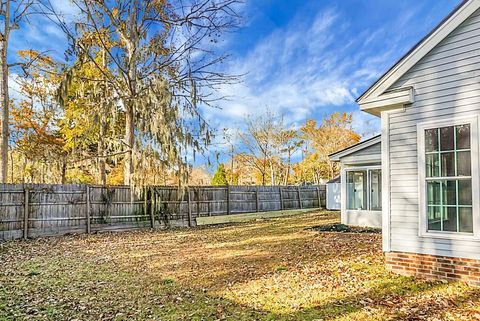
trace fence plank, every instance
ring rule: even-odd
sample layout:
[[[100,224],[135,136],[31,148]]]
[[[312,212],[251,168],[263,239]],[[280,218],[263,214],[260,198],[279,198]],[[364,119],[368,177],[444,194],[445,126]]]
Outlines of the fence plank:
[[[187,187],[187,193],[188,211],[188,226],[191,227],[192,225],[192,210],[190,190],[190,187]]]
[[[28,228],[29,220],[30,194],[28,187],[24,189],[24,211],[23,238],[26,239],[28,238]]]
[[[90,193],[90,186],[86,186],[86,233],[89,234],[91,233],[91,212]]]
[[[300,186],[297,186],[298,202],[300,210],[301,209],[303,208],[302,199],[301,197]]]
[[[149,188],[150,192],[150,215],[151,227],[154,228],[155,228],[155,221],[154,217],[155,213],[155,204],[156,206],[155,200],[156,194],[152,188]]]
[[[321,198],[320,191],[319,187],[316,187],[317,196],[318,202],[318,207],[321,207]]]
[[[250,213],[312,208],[324,206],[325,186],[304,186],[300,188],[296,186],[258,186],[188,187],[186,193],[175,187],[169,186],[154,186],[148,187],[138,195],[130,192],[130,187],[126,186],[71,185],[21,184],[0,184],[0,239],[9,239],[69,233],[88,233],[105,230],[119,230],[154,227],[158,216],[159,225],[172,226],[196,226],[198,218]],[[28,198],[25,198],[25,189],[28,189]]]
[[[230,202],[231,188],[229,184],[227,187],[227,215],[230,215],[231,213]]]
[[[279,187],[280,200],[280,204],[281,210],[284,210],[284,206],[283,191],[282,186]]]

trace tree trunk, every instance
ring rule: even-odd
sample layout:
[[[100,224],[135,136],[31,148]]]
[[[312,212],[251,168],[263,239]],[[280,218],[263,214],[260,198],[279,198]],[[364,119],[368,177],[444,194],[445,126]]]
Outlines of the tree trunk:
[[[288,157],[286,173],[285,178],[285,184],[283,185],[288,185],[290,173],[291,163],[291,153],[289,150],[288,155]]]
[[[106,185],[106,167],[105,148],[105,144],[104,140],[106,135],[106,126],[105,115],[101,115],[100,126],[100,130],[99,137],[97,145],[98,151],[98,167],[100,182],[101,185]]]
[[[10,153],[10,166],[11,170],[10,177],[10,181],[13,185],[14,181],[14,160],[13,149]]]
[[[134,113],[133,106],[130,105],[130,101],[126,107],[126,113],[125,136],[125,142],[127,145],[128,150],[125,155],[124,174],[124,185],[132,185],[132,179],[134,167],[133,160],[134,136]]]
[[[64,160],[61,165],[61,184],[66,184],[66,176],[67,166],[67,162]]]
[[[135,125],[134,121],[135,111],[135,104],[134,99],[136,99],[137,91],[137,74],[136,67],[137,57],[136,50],[139,46],[139,37],[135,29],[132,29],[129,35],[121,34],[121,38],[126,42],[128,61],[129,99],[126,100],[125,108],[126,110],[125,138],[125,142],[128,146],[128,151],[125,158],[124,177],[124,185],[133,185],[134,161],[134,131]],[[136,10],[133,11],[132,16],[133,18],[136,14]]]
[[[0,158],[0,183],[6,183],[7,179],[8,165],[8,154],[9,126],[9,105],[8,82],[8,77],[9,75],[7,62],[8,40],[9,36],[10,2],[11,1],[7,0],[5,7],[4,28],[3,39],[1,40],[0,57],[0,94],[2,107],[1,120]]]
[[[106,113],[108,112],[106,107],[107,103],[106,98],[108,94],[108,89],[107,91],[108,84],[106,80],[103,82],[104,88],[103,97],[101,109],[102,111],[100,117],[100,128],[98,141],[97,145],[98,149],[98,167],[100,182],[101,185],[106,185],[106,153],[105,142],[107,131],[107,124]],[[107,67],[107,61],[106,50],[103,50],[102,55],[102,66],[106,71]]]
[[[33,183],[35,180],[35,173],[33,169],[34,168],[36,167],[35,163],[33,160],[31,163],[32,167],[31,165],[32,170],[31,168],[30,173],[30,179],[29,183]]]
[[[330,175],[329,179],[333,179],[334,177],[334,164],[332,162],[328,161],[329,169],[329,177]]]
[[[23,162],[22,163],[20,175],[21,177],[21,183],[24,184],[26,183],[25,176],[25,172],[27,164],[27,160],[26,157],[22,157]]]
[[[274,186],[275,186],[275,175],[273,166],[273,162],[270,161],[270,167],[271,181],[271,185]]]

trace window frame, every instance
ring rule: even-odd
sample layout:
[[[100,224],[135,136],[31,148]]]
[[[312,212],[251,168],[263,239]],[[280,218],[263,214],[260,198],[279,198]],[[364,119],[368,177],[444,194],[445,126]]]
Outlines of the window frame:
[[[382,210],[371,210],[371,203],[370,205],[371,197],[371,189],[370,172],[373,170],[378,170],[382,171],[381,165],[372,165],[368,166],[354,166],[348,167],[343,170],[342,177],[344,177],[345,184],[343,188],[345,197],[345,201],[344,205],[345,209],[344,212],[355,213],[382,213]],[[348,185],[347,178],[348,172],[358,172],[361,171],[366,171],[366,177],[367,181],[366,186],[367,186],[366,199],[366,210],[349,209],[347,204],[348,200],[348,190],[347,183]],[[383,191],[383,185],[382,188]],[[383,194],[382,197],[383,200]],[[383,201],[382,204],[383,206]]]
[[[419,237],[427,237],[449,239],[480,239],[479,193],[479,180],[478,173],[479,166],[478,161],[479,155],[478,150],[479,141],[478,132],[478,115],[466,117],[451,117],[417,124],[417,151],[418,179],[419,197],[418,201],[419,207]],[[465,124],[470,124],[470,142],[471,172],[472,200],[473,233],[442,231],[428,231],[428,214],[426,165],[425,136],[425,130],[446,127],[462,125]]]
[[[347,210],[354,211],[367,211],[368,209],[369,200],[368,193],[368,182],[369,184],[368,175],[368,170],[364,170],[357,169],[353,170],[347,170],[346,173],[346,184],[347,199],[346,197],[347,202],[346,207],[347,205]],[[350,204],[349,203],[350,199],[349,194],[349,175],[353,173],[353,185],[354,183],[353,189],[356,190],[355,175],[357,173],[361,173],[362,175],[362,198],[363,208],[357,209],[359,208],[350,208]],[[356,195],[354,192],[353,198],[355,201]]]

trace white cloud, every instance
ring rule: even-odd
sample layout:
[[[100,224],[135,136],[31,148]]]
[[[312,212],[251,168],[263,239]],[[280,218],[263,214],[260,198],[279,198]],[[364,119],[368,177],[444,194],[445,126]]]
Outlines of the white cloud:
[[[319,119],[328,114],[337,111],[354,111],[354,126],[360,133],[370,135],[378,132],[379,122],[375,117],[359,112],[355,100],[361,91],[357,88],[364,88],[378,77],[398,52],[398,43],[401,38],[400,31],[398,38],[384,40],[385,30],[380,29],[376,31],[367,30],[357,33],[349,32],[349,21],[333,10],[323,10],[309,21],[303,16],[298,17],[285,27],[275,29],[268,35],[259,41],[247,54],[232,61],[228,68],[231,74],[246,74],[242,83],[221,88],[220,94],[231,99],[221,103],[222,111],[205,109],[206,116],[216,127],[242,127],[243,116],[258,114],[268,108],[284,116],[287,124],[300,124],[307,118]],[[376,43],[387,43],[388,50],[375,51],[370,47]],[[398,26],[404,26],[404,18]]]
[[[68,0],[50,0],[50,2],[57,13],[58,13],[63,17],[67,19],[71,19],[74,16],[80,13],[79,9],[72,1]]]
[[[353,123],[352,125],[355,131],[363,136],[361,137],[368,138],[380,134],[380,119],[377,117],[366,113],[359,110],[353,112]]]
[[[21,90],[20,85],[18,81],[19,77],[18,74],[14,73],[10,73],[9,76],[8,82],[9,86],[9,97],[15,101],[18,101],[24,98],[21,92]]]

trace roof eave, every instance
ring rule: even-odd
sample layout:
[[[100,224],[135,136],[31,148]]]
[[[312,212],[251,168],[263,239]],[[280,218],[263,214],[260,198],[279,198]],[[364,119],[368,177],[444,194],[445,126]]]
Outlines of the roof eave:
[[[407,105],[413,104],[415,99],[414,95],[414,91],[413,87],[405,87],[396,90],[384,93],[384,94],[369,100],[364,100],[361,102],[359,104],[361,110],[376,116],[380,116],[382,111],[384,111],[402,108]]]

